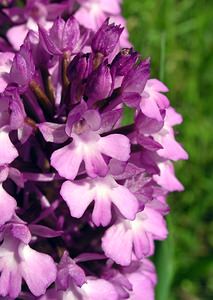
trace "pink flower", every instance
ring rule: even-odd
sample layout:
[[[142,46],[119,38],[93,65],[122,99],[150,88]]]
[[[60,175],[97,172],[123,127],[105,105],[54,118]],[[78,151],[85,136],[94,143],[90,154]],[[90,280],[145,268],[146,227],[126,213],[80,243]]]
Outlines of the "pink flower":
[[[128,160],[130,151],[130,147],[129,140],[126,136],[119,134],[113,134],[103,137],[100,136],[98,132],[89,130],[80,134],[72,133],[71,136],[73,140],[70,144],[61,148],[53,153],[51,157],[51,165],[58,171],[60,175],[68,179],[73,180],[77,174],[83,160],[85,164],[86,171],[90,177],[102,176],[106,175],[108,171],[108,167],[104,159],[104,155],[123,161]]]
[[[175,176],[174,167],[170,161],[165,162],[161,163],[158,165],[160,170],[160,175],[155,175],[153,176],[157,183],[169,192],[178,191],[183,191],[184,189],[183,185],[181,183]]]
[[[77,11],[74,16],[78,20],[80,24],[95,31],[96,29],[100,27],[107,17],[109,15],[115,15],[120,14],[120,0],[78,0],[81,4],[81,6]]]
[[[31,292],[36,296],[44,294],[47,288],[56,278],[56,268],[53,259],[49,255],[41,253],[32,249],[28,244],[31,239],[31,235],[27,227],[22,224],[13,224],[6,227],[3,236],[3,242],[0,247],[0,269],[1,273],[0,280],[0,295],[4,297],[8,296],[13,298],[17,298],[21,290],[22,277],[23,277]]]
[[[62,185],[61,191],[61,195],[66,202],[70,210],[70,213],[73,217],[80,218],[93,200],[95,202],[93,211],[92,215],[92,219],[96,226],[100,225],[104,226],[108,225],[111,219],[111,204],[113,203],[124,217],[130,220],[134,220],[136,214],[138,210],[138,203],[136,197],[125,187],[119,184],[114,180],[112,176],[108,175],[105,177],[97,177],[94,179],[90,179],[78,181],[73,182],[67,181]]]
[[[87,300],[100,300],[98,299],[105,300],[119,300],[117,292],[115,288],[111,283],[104,279],[100,279],[93,277],[87,277],[86,283],[80,288],[77,287],[73,285],[70,286],[67,290],[63,291],[57,291],[54,289],[49,289],[45,295],[39,298],[39,300],[49,300],[58,299],[71,300],[69,299],[76,300],[80,300],[78,299]]]
[[[133,257],[133,253],[139,260],[145,256],[149,256],[153,254],[154,250],[154,240],[164,240],[167,236],[167,232],[166,225],[165,221],[160,213],[147,205],[143,211],[137,214],[135,220],[131,221],[121,219],[116,223],[109,228],[102,239],[102,247],[105,253],[105,255],[112,259],[117,263],[125,266],[130,264]],[[123,248],[126,251],[122,251]]]
[[[153,135],[156,141],[157,141],[161,144],[163,148],[158,150],[158,154],[162,157],[170,160],[177,161],[183,159],[185,160],[188,159],[188,155],[186,151],[183,148],[175,139],[175,135],[174,131],[173,126],[181,123],[182,121],[182,117],[171,107],[170,107],[166,109],[166,113],[163,127],[158,133]]]
[[[133,272],[128,274],[127,272],[126,276],[127,278],[132,285],[132,290],[130,293],[130,297],[127,299],[134,300],[154,300],[155,298],[154,289],[157,282],[157,280],[154,266],[152,262],[144,258],[142,262],[141,260],[141,266]]]
[[[149,79],[147,82],[143,92],[141,96],[142,96],[140,106],[141,111],[148,117],[151,118],[161,121],[163,120],[160,110],[167,108],[169,106],[169,102],[168,98],[164,95],[159,92],[168,92],[168,89],[163,83],[156,79]]]

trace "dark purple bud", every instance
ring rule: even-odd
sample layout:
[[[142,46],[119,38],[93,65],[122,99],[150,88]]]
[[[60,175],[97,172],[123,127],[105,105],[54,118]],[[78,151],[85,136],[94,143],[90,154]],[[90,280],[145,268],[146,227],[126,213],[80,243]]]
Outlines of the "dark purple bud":
[[[96,53],[101,53],[105,56],[108,56],[115,48],[118,43],[121,34],[123,30],[124,29],[119,26],[121,25],[109,24],[109,19],[107,19],[102,25],[93,38],[92,43],[92,50]]]
[[[89,98],[90,104],[94,104],[93,103],[98,100],[101,100],[109,96],[111,90],[112,84],[112,77],[110,72],[110,68],[108,67],[107,62],[103,62],[95,71],[94,70],[88,78],[88,80],[85,91],[85,95]]]
[[[44,49],[41,42],[39,41],[39,37],[37,33],[31,30],[29,30],[24,42],[27,48],[31,49],[32,53],[33,60],[36,67],[36,68],[42,66],[43,69],[44,67],[45,66],[50,66],[50,55]]]
[[[91,73],[92,69],[92,62],[91,55],[89,54],[85,54],[79,53],[81,54],[76,55],[69,65],[68,67],[67,74],[68,77],[71,82],[76,80],[79,81],[85,79]]]
[[[146,84],[146,83],[150,76],[150,59],[145,59],[147,60],[142,61],[128,72],[124,78],[121,87],[123,92],[136,92],[140,94],[142,93]]]
[[[59,17],[54,23],[52,27],[49,32],[49,34],[50,38],[59,49],[63,52],[69,50],[72,52],[80,38],[80,31],[79,24],[75,18],[71,17],[65,22],[62,18]]]
[[[72,17],[67,20],[66,22],[61,18],[59,17],[54,23],[52,27],[49,31],[49,33],[43,28],[39,28],[39,35],[42,47],[50,54],[53,55],[59,55],[66,51],[68,51],[72,52],[75,47],[79,44],[80,36],[80,30],[78,22]]]
[[[27,86],[32,79],[33,76],[35,71],[35,68],[32,57],[31,52],[25,45],[23,45],[18,53],[16,54],[11,67],[9,79],[10,83],[15,83],[19,86],[23,88]]]
[[[54,41],[52,41],[48,34],[48,33],[45,29],[40,27],[39,30],[39,38],[41,47],[43,47],[46,52],[52,55],[58,55],[62,54],[62,53],[59,48],[55,45]]]
[[[137,60],[139,56],[139,54],[135,51],[132,49],[123,49],[118,53],[112,63],[112,68],[115,68],[115,75],[118,76],[125,76],[133,67]]]

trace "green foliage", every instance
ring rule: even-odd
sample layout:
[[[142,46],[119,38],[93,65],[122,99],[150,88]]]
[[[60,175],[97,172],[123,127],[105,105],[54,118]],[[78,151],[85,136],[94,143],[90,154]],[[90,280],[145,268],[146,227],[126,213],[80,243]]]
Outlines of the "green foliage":
[[[137,50],[141,52],[143,57],[152,56],[152,77],[163,78],[170,90],[169,96],[171,103],[184,117],[184,123],[177,128],[178,139],[189,152],[190,158],[188,162],[181,162],[176,165],[177,174],[185,187],[185,193],[176,193],[171,195],[169,201],[171,208],[172,233],[173,247],[169,241],[165,244],[160,245],[155,259],[158,267],[159,277],[159,284],[157,288],[157,300],[210,300],[213,286],[211,279],[213,267],[210,258],[210,250],[213,245],[212,233],[213,229],[210,212],[212,208],[213,182],[213,92],[211,85],[213,70],[213,37],[211,28],[213,28],[213,12],[212,1],[196,0],[131,0],[124,0],[123,12],[127,19],[130,33],[130,39]],[[172,280],[172,287],[168,295],[168,289]],[[174,247],[174,254],[170,250]]]

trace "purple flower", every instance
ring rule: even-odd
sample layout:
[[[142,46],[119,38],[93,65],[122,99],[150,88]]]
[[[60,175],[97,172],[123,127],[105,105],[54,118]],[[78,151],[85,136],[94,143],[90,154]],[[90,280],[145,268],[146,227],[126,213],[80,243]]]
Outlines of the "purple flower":
[[[69,65],[67,72],[68,77],[70,81],[75,81],[75,80],[79,81],[87,78],[88,76],[92,71],[92,56],[87,54],[79,53],[81,54],[76,55]]]
[[[173,128],[173,126],[181,123],[182,121],[181,116],[175,112],[174,108],[169,107],[166,111],[165,119],[164,122],[164,126],[155,138],[164,147],[158,151],[158,154],[164,158],[176,161],[183,159],[188,159],[188,155],[181,145],[175,140],[175,136]]]
[[[112,87],[113,80],[111,75],[109,66],[107,66],[107,61],[106,61],[100,65],[97,69],[92,72],[88,79],[88,83],[87,83],[85,91],[85,95],[88,97],[89,101],[88,100],[89,105],[91,105],[96,102],[94,101],[101,100],[107,98],[110,94]]]
[[[17,84],[17,85],[21,90],[26,88],[32,79],[35,71],[35,68],[31,53],[27,46],[23,45],[20,50],[15,56],[12,64],[9,76],[9,82]]]
[[[168,89],[163,83],[156,79],[151,79],[147,81],[147,82],[143,92],[142,95],[140,106],[141,111],[147,116],[151,118],[155,119],[159,121],[162,121],[162,116],[160,112],[160,110],[162,110],[168,108],[169,104],[169,102],[166,96],[160,93],[161,92],[168,92]]]
[[[121,87],[124,92],[127,93],[131,93],[135,92],[140,94],[142,93],[144,89],[148,79],[150,75],[150,60],[148,59],[142,61],[134,67],[124,76]]]
[[[69,128],[69,122],[67,125],[68,127],[66,131],[72,139],[71,143],[53,152],[51,159],[51,165],[58,171],[61,176],[71,180],[75,179],[81,164],[84,161],[87,174],[91,177],[104,176],[108,173],[108,167],[103,155],[123,161],[129,160],[130,146],[128,138],[120,134],[114,134],[102,137],[100,135],[97,130],[101,126],[99,114],[97,114],[93,111],[88,111],[84,113],[85,122],[83,126],[77,123],[73,128],[70,133],[68,132]],[[91,113],[90,117],[88,113]]]
[[[124,29],[114,24],[109,24],[109,20],[107,19],[100,28],[97,32],[93,38],[91,46],[94,53],[100,53],[105,56],[107,56],[112,53],[115,48],[118,44],[119,38],[123,30]]]
[[[131,72],[131,70],[135,64],[138,58],[138,53],[136,52],[132,49],[124,49],[120,52],[118,53],[112,63],[112,67],[114,68],[116,72],[115,75],[118,76],[123,76],[127,75],[130,70]]]
[[[153,266],[152,262],[144,258],[140,265],[135,271],[129,272],[128,268],[126,271],[126,276],[131,284],[132,284],[132,290],[130,294],[130,299],[152,300],[154,300],[155,299],[154,288],[157,282],[154,265]]]
[[[62,186],[60,193],[63,198],[66,202],[70,210],[70,214],[74,217],[80,218],[83,214],[89,205],[94,199],[95,202],[94,207],[92,215],[92,220],[96,226],[105,226],[109,224],[111,220],[111,204],[114,204],[122,215],[126,218],[132,220],[134,219],[138,210],[138,203],[136,197],[125,187],[116,183],[112,176],[108,175],[105,178],[99,177],[92,180],[84,180],[74,183],[70,181],[66,181]]]
[[[33,295],[38,296],[46,292],[47,287],[56,279],[56,268],[52,258],[48,255],[35,251],[28,245],[31,239],[30,233],[27,227],[22,224],[12,224],[5,227],[2,238],[3,242],[0,247],[0,267],[1,271],[0,284],[0,295],[4,297],[7,296],[14,298],[18,297],[21,290],[22,277],[24,279]]]
[[[71,286],[65,291],[59,291],[51,289],[47,291],[47,293],[43,296],[38,299],[41,300],[63,299],[71,299],[76,300],[81,299],[81,298],[86,300],[95,299],[99,300],[97,299],[109,300],[107,299],[118,300],[118,296],[117,292],[115,288],[111,283],[104,279],[101,279],[93,277],[88,277],[86,282],[81,288],[81,289],[76,287]]]
[[[144,59],[132,48],[119,51],[120,45],[128,36],[119,25],[111,24],[108,18],[113,13],[113,20],[119,19],[120,1],[96,0],[63,1],[60,5],[47,0],[30,1],[23,8],[17,8],[14,1],[4,10],[8,17],[4,19],[9,29],[7,36],[20,34],[17,45],[24,43],[16,54],[3,52],[0,59],[0,204],[0,297],[7,299],[67,299],[102,300],[136,299],[153,300],[156,277],[153,265],[145,258],[154,254],[154,241],[166,239],[168,233],[164,216],[170,211],[166,199],[169,192],[184,190],[175,175],[173,161],[188,158],[187,153],[177,141],[174,126],[182,122],[182,117],[173,109],[164,93],[168,90],[165,85],[156,79],[150,79],[150,59]],[[133,111],[132,124],[121,125],[126,105]],[[78,24],[88,24],[94,33]],[[5,43],[0,49],[11,49]],[[88,10],[92,14],[83,19]],[[28,31],[31,25],[36,31]],[[96,31],[99,22],[101,27]],[[67,18],[62,20],[61,14]]]
[[[39,32],[40,40],[44,48],[49,54],[60,55],[68,50],[70,53],[77,52],[81,49],[85,42],[87,37],[87,31],[84,35],[80,35],[80,29],[79,24],[75,18],[71,17],[65,22],[60,16],[53,24],[48,33],[44,28],[40,27]]]
[[[122,219],[110,227],[106,232],[102,240],[102,246],[105,253],[108,257],[112,259],[117,263],[125,266],[130,264],[134,253],[137,259],[153,255],[154,251],[154,240],[164,240],[167,236],[167,231],[165,222],[162,215],[158,212],[152,208],[147,205],[143,211],[138,213],[135,220],[131,221],[123,220]],[[121,251],[125,246],[125,252]]]

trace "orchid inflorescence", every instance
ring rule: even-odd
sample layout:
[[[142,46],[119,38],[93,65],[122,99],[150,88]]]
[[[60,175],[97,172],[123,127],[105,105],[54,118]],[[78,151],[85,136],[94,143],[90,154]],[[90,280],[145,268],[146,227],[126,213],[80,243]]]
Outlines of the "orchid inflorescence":
[[[121,25],[116,25],[110,20],[123,20],[120,16],[120,1],[83,0],[58,3],[49,1],[28,1],[24,7],[16,7],[16,1],[2,1],[2,10],[7,31],[0,41],[0,165],[0,230],[1,234],[0,257],[0,299],[34,299],[49,300],[53,299],[112,300],[122,299],[153,300],[156,277],[154,265],[148,258],[154,254],[154,240],[165,240],[168,233],[164,216],[170,211],[165,199],[170,191],[183,191],[183,186],[175,176],[173,162],[187,158],[187,153],[175,139],[174,126],[182,122],[182,117],[172,108],[166,95],[167,87],[157,79],[150,79],[150,58],[144,58],[131,47],[127,39],[127,33]],[[133,112],[132,122],[126,125],[122,121],[126,110]]]

